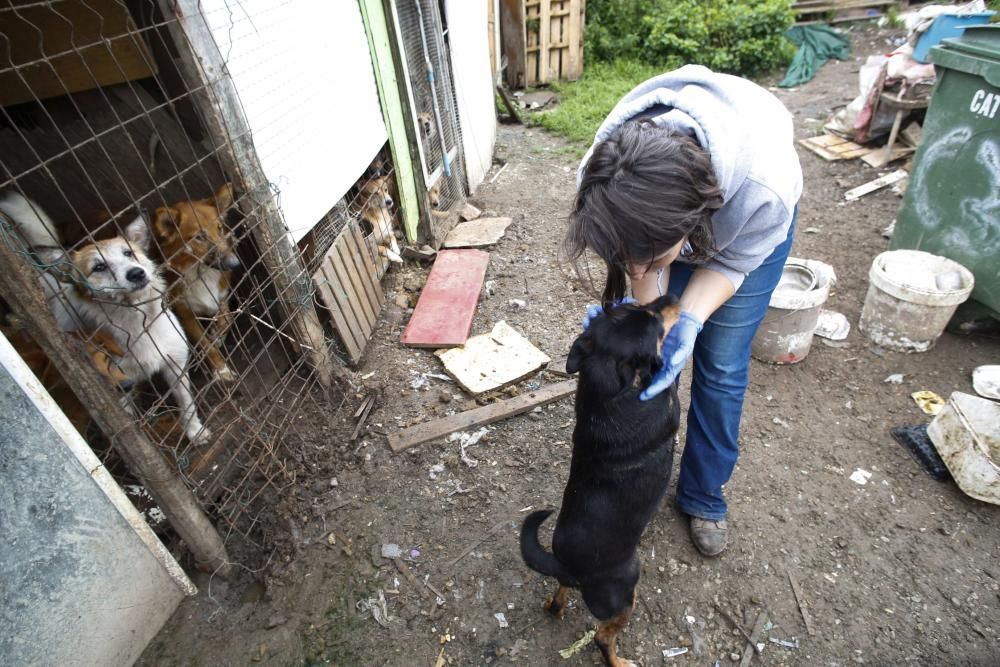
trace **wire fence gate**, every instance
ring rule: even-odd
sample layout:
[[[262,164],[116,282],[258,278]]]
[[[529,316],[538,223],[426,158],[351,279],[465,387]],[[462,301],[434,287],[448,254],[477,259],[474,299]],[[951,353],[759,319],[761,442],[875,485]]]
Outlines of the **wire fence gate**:
[[[356,362],[377,317],[381,294],[377,280],[399,256],[395,239],[394,178],[386,150],[359,178],[359,182],[298,247],[284,234],[275,189],[262,176],[234,94],[228,95],[222,54],[209,54],[221,67],[205,68],[204,45],[189,41],[199,19],[195,0],[92,0],[21,2],[9,0],[0,7],[0,258],[9,267],[0,274],[0,326],[64,411],[123,485],[136,484],[135,501],[153,525],[163,524],[163,513],[201,562],[218,569],[230,562],[225,547],[235,535],[258,547],[268,540],[265,516],[271,499],[295,481],[296,464],[305,458],[296,422],[304,412],[331,415],[330,378],[343,374],[336,356]],[[354,240],[349,259],[375,281],[358,287],[365,300],[339,303],[354,316],[351,330],[334,297],[324,300],[324,262],[342,237]],[[184,492],[217,519],[221,544],[195,513]],[[342,342],[332,356],[322,325],[328,315]]]

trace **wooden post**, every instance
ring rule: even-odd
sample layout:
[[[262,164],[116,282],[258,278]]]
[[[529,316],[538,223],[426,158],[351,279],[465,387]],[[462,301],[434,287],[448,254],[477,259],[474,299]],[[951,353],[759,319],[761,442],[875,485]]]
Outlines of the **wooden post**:
[[[111,437],[112,444],[167,517],[171,525],[191,550],[200,565],[224,577],[231,573],[232,566],[220,535],[198,505],[190,490],[183,484],[176,471],[123,408],[108,383],[88,361],[82,358],[68,336],[60,332],[40,288],[37,275],[7,243],[0,241],[0,262],[5,268],[0,274],[0,294],[19,317],[27,331],[57,367],[67,384],[105,433]]]
[[[425,191],[422,169],[415,170],[414,165],[420,165],[419,153],[414,152],[418,139],[409,109],[402,100],[408,99],[398,77],[406,76],[396,69],[400,63],[398,49],[394,48],[395,38],[382,0],[360,0],[359,4],[368,39],[384,121],[388,134],[394,169],[400,193],[404,229],[408,241],[415,242],[418,236],[418,227],[423,209],[421,202],[425,197],[419,195],[417,191]],[[420,171],[420,179],[418,184],[416,171]]]
[[[194,82],[203,84],[207,93],[193,95],[214,140],[225,142],[218,155],[229,173],[241,181],[241,189],[253,202],[259,224],[252,225],[252,233],[261,253],[261,259],[273,280],[278,299],[293,330],[296,342],[324,387],[329,387],[333,373],[345,378],[345,372],[333,362],[325,341],[325,335],[312,301],[312,281],[301,262],[275,201],[269,182],[261,167],[253,144],[251,131],[242,110],[236,90],[207,22],[201,13],[199,0],[158,0],[180,55],[180,66],[189,85]]]
[[[502,51],[507,61],[505,75],[507,87],[513,90],[523,88],[526,82],[525,21],[523,0],[500,0],[500,16]]]

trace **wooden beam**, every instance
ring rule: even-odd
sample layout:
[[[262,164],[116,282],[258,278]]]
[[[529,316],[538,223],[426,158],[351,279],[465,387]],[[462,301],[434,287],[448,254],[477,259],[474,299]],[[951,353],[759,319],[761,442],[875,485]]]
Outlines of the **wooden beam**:
[[[389,447],[396,453],[420,444],[448,435],[453,432],[475,428],[530,411],[535,407],[549,404],[575,392],[577,383],[576,379],[545,386],[538,390],[485,406],[413,426],[388,436]]]
[[[505,80],[508,88],[513,90],[522,88],[526,85],[525,38],[525,18],[522,0],[500,0],[500,19],[502,52],[507,61],[505,73]]]
[[[418,141],[412,115],[404,102],[407,98],[405,86],[400,83],[400,55],[395,46],[394,30],[382,0],[360,0],[359,4],[368,39],[383,116],[389,139],[394,171],[400,196],[403,229],[408,241],[412,243],[417,242],[419,221],[426,213],[423,203],[425,190],[421,169],[415,169],[413,165],[420,165],[420,157],[415,148]]]

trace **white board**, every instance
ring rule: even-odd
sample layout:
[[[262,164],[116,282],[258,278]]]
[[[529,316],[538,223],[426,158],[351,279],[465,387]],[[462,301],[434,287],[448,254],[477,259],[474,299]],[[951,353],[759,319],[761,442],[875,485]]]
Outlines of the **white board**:
[[[460,125],[469,192],[473,193],[492,165],[492,157],[496,134],[496,117],[494,83],[490,64],[488,8],[486,1],[446,0],[445,8],[454,87]]]
[[[362,173],[387,139],[362,18],[357,2],[340,0],[243,0],[235,4],[227,0],[202,0],[202,9],[242,102],[264,174],[280,192],[278,201],[294,240],[299,240],[335,205]]]

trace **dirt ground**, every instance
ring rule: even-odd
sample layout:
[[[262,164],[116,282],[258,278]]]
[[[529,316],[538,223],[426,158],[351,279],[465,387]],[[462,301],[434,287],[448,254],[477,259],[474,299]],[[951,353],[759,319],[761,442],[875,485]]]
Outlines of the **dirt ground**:
[[[971,392],[971,369],[1000,361],[1000,340],[946,335],[929,353],[909,355],[878,349],[856,330],[873,257],[888,247],[881,232],[895,217],[901,200],[887,189],[846,204],[842,193],[879,175],[860,161],[829,163],[800,148],[805,185],[793,255],[830,262],[840,278],[826,306],[846,314],[853,326],[846,343],[830,346],[817,339],[803,363],[780,367],[753,362],[742,432],[742,457],[728,488],[732,544],[719,559],[697,555],[670,497],[643,537],[639,604],[619,643],[622,654],[643,664],[735,665],[746,644],[720,609],[749,631],[760,613],[773,625],[764,635],[799,643],[790,649],[768,642],[754,665],[996,665],[1000,659],[1000,509],[969,499],[951,482],[934,482],[888,434],[890,427],[928,422],[909,395],[916,390]],[[274,508],[275,526],[284,527],[267,567],[226,581],[199,575],[199,596],[186,600],[140,661],[145,665],[588,665],[600,663],[593,644],[566,660],[558,655],[594,625],[578,595],[562,622],[546,617],[540,606],[555,585],[522,565],[517,544],[519,522],[531,508],[558,505],[568,470],[573,415],[571,398],[493,425],[484,439],[467,452],[479,465],[463,463],[457,443],[438,440],[394,456],[384,435],[405,426],[477,405],[452,383],[433,378],[416,390],[423,372],[443,372],[432,352],[402,348],[398,341],[410,311],[394,303],[401,294],[416,299],[427,268],[409,264],[386,278],[387,306],[358,374],[358,391],[328,413],[301,415],[308,463]],[[512,216],[514,223],[495,248],[472,331],[481,334],[503,319],[554,359],[566,355],[589,297],[578,289],[557,255],[574,189],[575,153],[563,141],[531,128],[501,125],[495,153],[509,165],[492,184],[493,171],[471,201],[488,215]],[[776,93],[794,113],[798,138],[812,136],[819,121],[856,95],[857,70],[864,55],[892,50],[885,33],[855,31],[853,61],[827,64],[805,87]],[[379,399],[358,442],[348,442],[361,396],[373,392]],[[563,380],[545,371],[516,385],[519,391]],[[364,602],[382,594],[388,617],[381,626]],[[402,572],[380,554],[383,543],[403,549]],[[787,577],[796,576],[811,626],[807,629]],[[873,473],[865,486],[848,478],[859,467]],[[663,650],[687,646],[685,655],[665,659]],[[886,384],[887,375],[905,375],[901,385]],[[528,307],[514,310],[509,300],[523,299]]]

